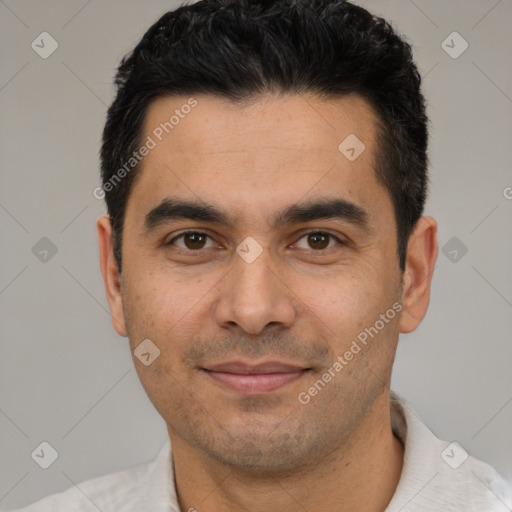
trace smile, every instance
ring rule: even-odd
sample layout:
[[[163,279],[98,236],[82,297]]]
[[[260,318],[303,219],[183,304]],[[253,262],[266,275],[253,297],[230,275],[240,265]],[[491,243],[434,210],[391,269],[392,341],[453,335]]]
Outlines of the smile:
[[[275,362],[269,362],[257,365],[251,365],[239,362],[231,362],[229,363],[223,363],[202,369],[210,378],[219,384],[238,393],[249,396],[262,394],[274,391],[301,378],[310,369],[297,366]]]

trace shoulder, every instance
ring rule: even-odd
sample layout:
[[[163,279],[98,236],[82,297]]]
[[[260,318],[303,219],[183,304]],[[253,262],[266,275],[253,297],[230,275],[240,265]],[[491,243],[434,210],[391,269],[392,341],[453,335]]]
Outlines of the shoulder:
[[[400,481],[394,496],[387,511],[411,509],[420,512],[433,510],[474,512],[493,511],[509,511],[512,506],[512,489],[491,465],[472,457],[458,442],[447,442],[440,439],[427,427],[418,415],[404,400],[393,393],[391,403],[393,430],[405,447],[404,464]]]
[[[147,510],[153,512],[179,512],[174,484],[173,468],[171,462],[171,451],[170,440],[167,438],[156,458],[149,463],[137,465],[131,468],[88,480],[74,485],[63,492],[50,495],[26,507],[12,512],[96,512],[100,511],[109,512],[139,512]]]
[[[115,510],[121,512],[128,509],[140,492],[140,486],[148,470],[149,464],[143,464],[131,468],[88,480],[77,484],[62,492],[50,495],[28,506],[12,512],[56,512],[60,511],[73,512],[85,512],[103,510]]]
[[[62,492],[50,495],[26,507],[11,512],[18,512],[96,512],[100,510],[121,512],[130,511],[133,504],[139,496],[150,464],[141,464],[131,468],[88,480],[77,484]]]
[[[512,506],[512,489],[492,466],[469,455],[464,450],[455,465],[451,466],[442,462],[427,486],[424,490],[423,497],[417,501],[425,506],[435,507],[446,512],[463,510],[467,512],[508,512]],[[445,456],[453,454],[455,443],[444,443]]]

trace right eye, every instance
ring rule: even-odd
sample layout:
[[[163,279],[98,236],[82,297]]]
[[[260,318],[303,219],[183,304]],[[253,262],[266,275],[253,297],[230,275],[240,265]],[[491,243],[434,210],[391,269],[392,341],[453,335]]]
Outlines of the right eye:
[[[202,249],[214,247],[213,241],[210,236],[205,233],[196,231],[188,231],[180,234],[171,239],[166,245],[176,245],[180,249],[187,251],[196,252]],[[212,244],[211,246],[205,246],[209,238]],[[180,243],[176,242],[180,239]]]

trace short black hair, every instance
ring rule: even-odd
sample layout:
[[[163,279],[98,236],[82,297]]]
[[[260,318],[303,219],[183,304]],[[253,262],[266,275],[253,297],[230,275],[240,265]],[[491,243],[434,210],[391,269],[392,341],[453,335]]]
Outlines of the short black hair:
[[[212,94],[238,103],[266,93],[289,94],[313,93],[326,98],[336,98],[351,94],[361,95],[373,108],[378,118],[378,147],[374,165],[377,179],[389,191],[394,207],[397,229],[397,251],[400,268],[404,271],[408,239],[423,210],[426,197],[428,160],[427,153],[428,132],[424,98],[420,90],[421,78],[413,59],[411,46],[395,32],[389,23],[360,7],[343,0],[203,0],[164,14],[145,34],[134,50],[122,59],[115,78],[117,94],[108,111],[102,139],[101,158],[102,187],[113,228],[114,256],[121,272],[122,232],[127,202],[137,174],[138,164],[126,172],[126,164],[141,145],[142,127],[149,104],[158,97],[173,95]]]

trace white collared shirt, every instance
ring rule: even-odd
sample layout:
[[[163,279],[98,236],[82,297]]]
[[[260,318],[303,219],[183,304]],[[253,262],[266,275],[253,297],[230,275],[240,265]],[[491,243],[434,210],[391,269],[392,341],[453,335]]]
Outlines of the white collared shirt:
[[[510,512],[512,508],[512,490],[491,466],[468,455],[460,445],[439,440],[424,424],[413,410],[395,394],[391,395],[391,415],[393,431],[405,446],[404,465],[398,486],[386,512]],[[63,492],[48,496],[27,507],[12,512],[115,512],[180,512],[174,482],[170,441],[168,439],[153,462],[86,481]],[[360,510],[366,510],[363,503]]]

